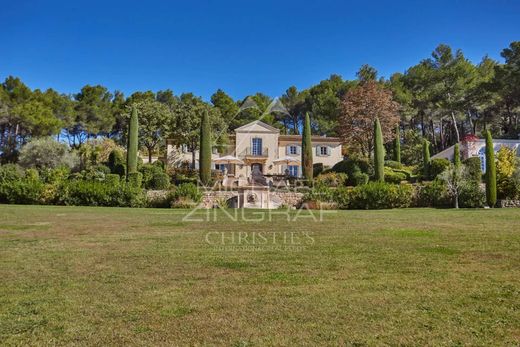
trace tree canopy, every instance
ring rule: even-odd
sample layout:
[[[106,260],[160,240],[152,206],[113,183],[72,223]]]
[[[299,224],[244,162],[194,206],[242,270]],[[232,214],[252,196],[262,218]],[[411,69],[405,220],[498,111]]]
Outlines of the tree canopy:
[[[278,99],[259,92],[236,100],[220,88],[206,101],[192,93],[175,94],[172,90],[152,91],[137,91],[128,97],[118,90],[111,91],[103,85],[86,85],[77,92],[61,93],[52,89],[42,90],[29,88],[19,77],[9,76],[0,85],[0,158],[2,162],[15,161],[21,147],[34,139],[54,135],[58,141],[67,140],[72,147],[79,148],[89,139],[108,137],[120,144],[126,143],[128,106],[135,105],[140,109],[140,143],[150,154],[159,148],[166,138],[172,139],[173,143],[186,145],[191,149],[197,149],[199,143],[201,114],[207,112],[214,136],[212,145],[226,145],[228,132],[248,122],[259,119],[276,127],[286,134],[302,134],[305,113],[310,113],[313,135],[341,136],[350,151],[368,155],[372,150],[372,125],[376,117],[380,119],[384,142],[388,142],[398,121],[403,135],[403,161],[410,163],[419,161],[414,150],[420,143],[416,136],[422,136],[428,140],[434,153],[442,150],[469,135],[481,135],[490,130],[494,138],[517,138],[520,131],[520,40],[512,43],[501,52],[503,63],[485,56],[477,64],[467,59],[463,52],[444,44],[438,45],[429,56],[404,71],[393,74],[387,79],[379,76],[375,68],[366,64],[361,66],[354,80],[346,80],[336,73],[305,89],[290,85]],[[407,139],[415,139],[412,145]]]

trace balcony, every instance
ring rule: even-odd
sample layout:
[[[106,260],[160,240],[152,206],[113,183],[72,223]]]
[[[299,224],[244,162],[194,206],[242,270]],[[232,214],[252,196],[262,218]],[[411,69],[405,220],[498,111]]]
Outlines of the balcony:
[[[240,155],[240,157],[251,158],[267,158],[268,156],[268,148],[266,147],[258,148],[260,147],[247,147]]]

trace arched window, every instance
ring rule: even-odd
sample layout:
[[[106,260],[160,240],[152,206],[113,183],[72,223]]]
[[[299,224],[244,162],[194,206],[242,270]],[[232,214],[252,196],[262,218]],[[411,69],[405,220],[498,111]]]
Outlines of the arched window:
[[[485,173],[486,171],[486,153],[485,155],[486,148],[484,145],[483,148],[482,146],[478,152],[478,156],[480,159],[482,173]]]

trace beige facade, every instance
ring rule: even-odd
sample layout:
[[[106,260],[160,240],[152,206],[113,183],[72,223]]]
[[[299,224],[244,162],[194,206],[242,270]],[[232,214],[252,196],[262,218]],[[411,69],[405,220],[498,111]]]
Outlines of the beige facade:
[[[255,121],[235,129],[235,135],[230,137],[231,142],[226,153],[222,153],[222,155],[230,154],[242,160],[245,165],[231,165],[227,171],[237,177],[249,177],[256,166],[264,175],[272,175],[283,174],[288,170],[292,176],[301,176],[301,167],[297,165],[277,165],[273,161],[285,157],[293,157],[300,161],[301,155],[301,145],[302,139],[300,135],[280,135],[280,130],[260,121]],[[341,141],[337,138],[318,136],[312,136],[313,156],[313,163],[321,163],[326,167],[330,167],[342,160]],[[175,147],[172,142],[168,141],[167,154],[169,158],[176,156],[175,162],[192,161],[192,153]],[[213,161],[222,156],[214,150],[212,157]],[[195,151],[195,167],[198,168],[198,151]],[[213,169],[224,169],[221,165],[214,164]],[[175,151],[179,152],[174,156]]]
[[[481,169],[485,174],[486,166],[486,162],[485,149],[486,145],[484,139],[472,139],[470,140],[463,140],[461,143],[460,150],[462,159],[473,157],[479,157],[481,162]],[[493,145],[495,153],[499,151],[501,147],[505,146],[510,148],[516,151],[517,154],[520,158],[520,140],[502,139],[493,139]],[[451,146],[443,151],[438,153],[432,157],[432,159],[439,158],[444,158],[452,161],[454,156],[454,146]]]

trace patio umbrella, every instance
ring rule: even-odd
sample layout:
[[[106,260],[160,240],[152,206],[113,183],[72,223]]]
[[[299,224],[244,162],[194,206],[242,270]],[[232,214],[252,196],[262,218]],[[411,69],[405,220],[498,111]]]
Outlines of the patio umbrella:
[[[238,158],[231,155],[226,155],[226,156],[215,159],[214,162],[217,164],[227,164],[229,167],[229,164],[233,164],[244,165],[244,162]],[[227,173],[227,169],[226,168],[225,173]]]
[[[244,163],[243,161],[238,158],[231,155],[226,155],[226,156],[215,159],[214,162],[218,164],[236,164],[243,165]]]
[[[296,158],[294,157],[287,156],[283,157],[273,161],[274,164],[277,165],[283,165],[283,164],[287,165],[291,164],[296,165],[300,165],[300,161]]]
[[[286,156],[284,157],[283,157],[273,161],[273,164],[278,165],[284,165],[284,164],[288,166],[291,165],[300,165],[300,161],[296,158],[294,157]],[[287,168],[286,170],[288,170]]]

